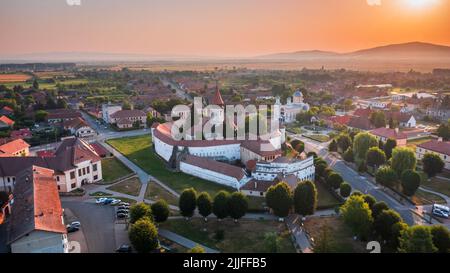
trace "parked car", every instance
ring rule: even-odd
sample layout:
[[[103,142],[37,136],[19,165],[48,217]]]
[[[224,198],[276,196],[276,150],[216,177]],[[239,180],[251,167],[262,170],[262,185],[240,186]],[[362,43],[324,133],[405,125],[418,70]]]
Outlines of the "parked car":
[[[105,205],[111,204],[114,200],[117,200],[113,198],[106,198],[103,203]]]
[[[122,206],[118,206],[119,211],[120,209],[124,209],[129,210],[130,207],[128,206],[120,205]]]
[[[70,227],[71,226],[75,227],[80,228],[81,224],[79,221],[74,221],[70,223]]]
[[[132,251],[132,250],[131,246],[124,244],[122,245],[117,249],[116,250],[117,253],[131,253]]]
[[[125,206],[129,207],[131,205],[129,203],[125,202],[120,202],[119,205],[121,206]]]
[[[104,202],[109,198],[105,198],[104,197],[100,198],[97,198],[96,200],[96,204],[104,204]]]
[[[129,212],[129,210],[121,209],[117,210],[117,213],[124,213],[128,214]]]
[[[433,215],[435,215],[435,216],[448,219],[449,218],[449,214],[441,210],[437,209],[433,210]]]
[[[70,226],[68,227],[67,228],[67,232],[70,233],[78,231],[80,229],[77,227]]]
[[[128,217],[128,213],[117,213],[117,218],[121,219],[126,218]]]
[[[113,199],[111,203],[109,204],[114,205],[116,205],[120,203],[122,201],[119,199]]]

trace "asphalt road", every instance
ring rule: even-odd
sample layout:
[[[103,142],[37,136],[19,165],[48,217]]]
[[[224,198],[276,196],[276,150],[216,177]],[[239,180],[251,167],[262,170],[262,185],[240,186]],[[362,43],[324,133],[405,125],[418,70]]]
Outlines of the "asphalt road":
[[[89,253],[110,253],[114,252],[116,248],[115,237],[115,216],[114,207],[99,205],[92,203],[73,201],[64,201],[63,199],[62,204],[63,208],[69,208],[81,223],[87,246]]]

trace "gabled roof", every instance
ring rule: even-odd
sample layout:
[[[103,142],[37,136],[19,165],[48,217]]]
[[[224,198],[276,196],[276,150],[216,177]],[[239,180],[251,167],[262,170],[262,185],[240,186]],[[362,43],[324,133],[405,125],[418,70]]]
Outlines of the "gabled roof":
[[[9,225],[8,240],[9,244],[14,242],[26,235],[35,230],[52,232],[66,234],[66,229],[63,224],[62,219],[63,212],[57,187],[57,183],[53,175],[54,173],[52,170],[35,166],[31,166],[20,172],[16,177],[16,182],[13,193],[14,199],[11,212],[11,217]]]
[[[352,117],[351,117],[348,123],[348,126],[352,128],[355,128],[363,130],[369,130],[373,128],[368,117],[369,116],[354,116]]]
[[[48,113],[47,119],[74,119],[80,117],[82,117],[81,113],[78,111],[70,109],[56,109],[52,110],[46,110]]]
[[[12,154],[19,151],[27,148],[31,146],[28,143],[21,139],[16,139],[0,146],[0,153],[7,154]]]
[[[146,116],[146,114],[144,111],[140,110],[121,110],[116,112],[111,115],[111,118],[124,119],[134,117],[139,117]]]
[[[239,181],[245,177],[245,173],[243,169],[239,167],[224,163],[213,160],[207,158],[199,157],[191,155],[186,155],[182,161],[190,165],[196,166],[205,169],[218,173],[220,173],[228,176],[233,177]]]
[[[370,115],[375,111],[369,108],[359,108],[355,110],[353,114],[355,116],[361,117],[365,117],[369,118],[370,116]]]
[[[0,122],[1,122],[10,126],[12,126],[14,123],[15,122],[6,116],[4,115],[0,117]]]
[[[430,141],[419,144],[416,146],[427,150],[429,150],[438,153],[448,155],[450,156],[450,142],[448,141],[430,140]]]
[[[63,127],[68,128],[78,129],[82,127],[89,127],[89,126],[83,118],[79,117],[77,117],[77,118],[69,120],[64,121],[63,123]]]
[[[219,88],[217,86],[212,102],[213,105],[224,106],[225,104],[222,98]]]
[[[382,127],[370,131],[371,134],[381,137],[390,138],[397,139],[395,140],[402,139],[407,139],[407,135],[404,133],[395,129],[394,129]]]
[[[27,138],[32,137],[32,133],[29,128],[25,128],[21,129],[12,131],[10,137],[14,139],[19,138]]]

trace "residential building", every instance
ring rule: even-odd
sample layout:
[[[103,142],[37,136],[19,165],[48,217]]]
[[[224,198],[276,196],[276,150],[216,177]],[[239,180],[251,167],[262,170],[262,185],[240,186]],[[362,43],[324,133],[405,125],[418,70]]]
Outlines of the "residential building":
[[[122,106],[118,105],[107,104],[103,104],[102,106],[102,110],[101,111],[103,120],[107,123],[112,123],[111,120],[111,115],[117,112],[122,110]]]
[[[45,110],[48,112],[47,121],[50,123],[65,122],[79,118],[83,117],[82,116],[80,112],[76,110],[68,109],[56,109],[52,110]]]
[[[0,117],[0,129],[3,128],[10,128],[14,125],[14,121],[7,117],[7,116],[4,115]]]
[[[29,154],[29,149],[30,145],[28,143],[21,139],[16,139],[0,146],[0,157],[15,156],[28,156]]]
[[[0,115],[3,115],[10,116],[14,114],[14,110],[10,107],[9,106],[5,106],[1,109],[0,110]]]
[[[112,124],[116,124],[118,128],[122,129],[127,128],[132,128],[135,124],[139,124],[139,127],[146,127],[146,124],[147,116],[145,112],[141,110],[120,110],[111,115],[110,116],[110,123]]]
[[[280,99],[281,98],[277,97],[275,105],[279,105],[280,109],[280,112],[278,116],[284,121],[284,122],[289,123],[296,121],[297,114],[308,111],[310,108],[309,104],[305,103],[304,100],[302,92],[298,90],[294,92],[293,96],[288,98],[286,103],[285,105],[281,105]]]
[[[450,170],[450,142],[448,141],[444,141],[440,138],[436,140],[430,140],[430,141],[419,144],[416,147],[416,156],[418,160],[421,160],[426,153],[433,153],[438,154],[445,163],[445,167],[443,167],[447,170]]]
[[[384,142],[391,138],[396,140],[397,146],[406,146],[407,142],[407,134],[404,133],[397,128],[393,129],[392,129],[387,126],[386,128],[384,127],[371,130],[370,133],[375,136],[378,140],[380,140]]]
[[[15,187],[16,175],[19,171],[32,165],[50,169],[55,171],[55,175],[59,192],[69,192],[81,187],[82,185],[100,181],[102,178],[102,171],[101,160],[99,156],[92,147],[85,141],[79,138],[73,137],[63,138],[58,145],[54,152],[53,156],[50,155],[45,157],[34,156],[20,157],[0,157],[0,188],[6,191],[10,191]]]
[[[53,170],[31,165],[17,174],[16,185],[14,189],[12,206],[11,207],[11,215],[8,228],[8,242],[12,253],[68,253],[68,245],[67,234],[63,218],[63,211],[60,200],[56,182]]]
[[[79,117],[79,118],[74,119],[63,122],[63,128],[70,131],[72,135],[83,138],[84,137],[91,137],[96,135],[96,133],[94,129],[90,127],[84,119]]]
[[[28,128],[22,128],[24,129],[15,130],[11,132],[10,137],[13,139],[28,139],[32,137],[32,133],[30,129]]]

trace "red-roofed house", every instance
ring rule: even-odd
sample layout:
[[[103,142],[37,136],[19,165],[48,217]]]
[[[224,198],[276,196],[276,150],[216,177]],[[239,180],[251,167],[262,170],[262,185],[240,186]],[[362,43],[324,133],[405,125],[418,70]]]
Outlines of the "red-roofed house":
[[[116,124],[118,128],[122,129],[127,128],[132,128],[134,124],[140,123],[140,127],[146,127],[146,124],[147,116],[145,112],[141,110],[120,110],[110,115],[110,123],[115,124]]]
[[[14,111],[11,107],[7,106],[4,106],[0,111],[0,115],[6,115],[8,116],[13,114],[14,112]]]
[[[437,140],[430,140],[430,141],[419,144],[416,147],[416,155],[419,161],[420,160],[421,160],[426,153],[434,153],[439,155],[445,163],[445,169],[450,170],[450,142],[448,141],[444,141],[443,142],[441,138]]]
[[[5,156],[9,157],[14,156],[28,156],[29,154],[29,149],[30,145],[28,143],[21,139],[16,139],[0,146],[0,157],[5,157]]]
[[[69,130],[70,131],[72,135],[74,135],[78,137],[91,137],[95,135],[95,130],[91,128],[83,118],[78,117],[74,119],[65,121],[63,122],[63,126],[65,130]]]
[[[14,121],[7,117],[7,116],[4,115],[0,117],[0,128],[8,128],[13,126],[14,125]]]
[[[395,139],[397,144],[397,146],[405,146],[407,143],[407,135],[399,130],[398,128],[394,129],[382,127],[383,128],[379,128],[371,130],[370,133],[374,135],[378,140],[382,140],[384,142],[390,138]]]
[[[63,215],[63,211],[53,170],[35,166],[30,166],[17,174],[16,184],[13,195],[14,200],[11,207],[11,216],[8,228],[8,238],[7,242],[11,249],[11,253],[68,253],[68,247],[67,232],[64,224]]]
[[[27,139],[32,137],[32,133],[29,128],[22,128],[24,129],[15,130],[11,132],[10,137],[13,139]]]

